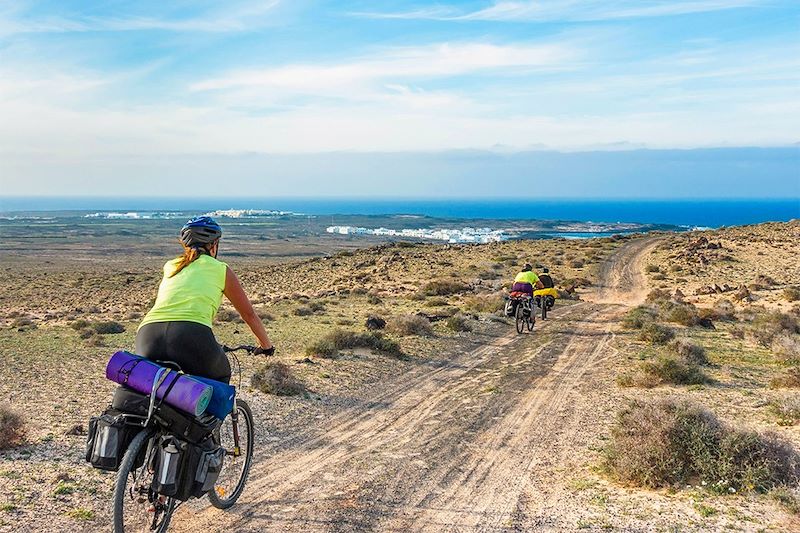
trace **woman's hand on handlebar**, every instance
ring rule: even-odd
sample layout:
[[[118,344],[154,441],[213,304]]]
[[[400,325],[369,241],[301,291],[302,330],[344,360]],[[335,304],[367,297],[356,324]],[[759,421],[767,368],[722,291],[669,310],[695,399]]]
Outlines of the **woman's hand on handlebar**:
[[[255,355],[263,355],[270,356],[274,355],[275,351],[275,346],[271,345],[269,348],[257,347],[255,349],[252,353]]]

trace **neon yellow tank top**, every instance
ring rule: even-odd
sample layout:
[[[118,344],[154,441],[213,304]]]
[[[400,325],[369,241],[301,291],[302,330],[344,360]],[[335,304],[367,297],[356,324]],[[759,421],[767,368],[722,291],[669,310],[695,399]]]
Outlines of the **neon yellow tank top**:
[[[164,276],[159,286],[157,297],[152,309],[146,314],[139,328],[146,324],[158,322],[181,321],[195,322],[211,327],[213,319],[220,305],[226,280],[227,264],[207,255],[202,255],[171,278],[179,259],[172,260],[163,265]]]

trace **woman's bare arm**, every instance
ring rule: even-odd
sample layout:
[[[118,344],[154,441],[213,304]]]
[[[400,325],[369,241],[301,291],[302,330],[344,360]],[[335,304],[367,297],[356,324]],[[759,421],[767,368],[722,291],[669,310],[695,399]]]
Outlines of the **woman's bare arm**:
[[[261,347],[267,349],[273,346],[260,318],[256,313],[249,299],[243,289],[237,277],[229,267],[227,268],[224,292],[225,296],[230,300],[236,310],[247,324],[253,333],[257,338]]]

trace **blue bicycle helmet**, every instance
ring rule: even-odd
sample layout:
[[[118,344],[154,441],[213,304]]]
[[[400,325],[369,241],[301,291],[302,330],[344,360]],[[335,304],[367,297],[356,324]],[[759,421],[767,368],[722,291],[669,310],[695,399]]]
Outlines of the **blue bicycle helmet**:
[[[200,246],[213,243],[221,237],[222,233],[221,227],[211,217],[205,216],[191,218],[182,228],[180,234],[180,240],[186,247]]]

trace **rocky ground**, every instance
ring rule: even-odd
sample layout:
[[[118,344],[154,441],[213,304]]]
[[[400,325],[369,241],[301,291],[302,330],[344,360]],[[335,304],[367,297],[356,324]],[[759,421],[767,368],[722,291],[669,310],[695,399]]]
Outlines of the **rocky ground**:
[[[797,259],[800,251],[800,220],[787,223],[775,223],[735,227],[714,231],[693,232],[670,235],[661,242],[647,264],[648,276],[654,287],[674,291],[679,290],[686,300],[704,306],[711,306],[722,297],[742,305],[753,304],[787,312],[797,306],[800,298],[800,263]]]

